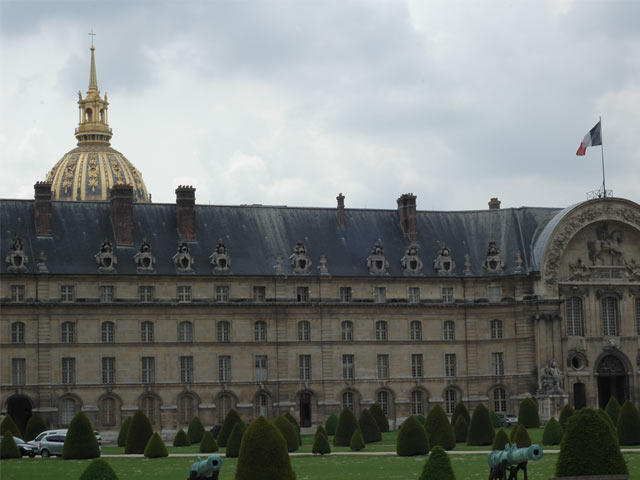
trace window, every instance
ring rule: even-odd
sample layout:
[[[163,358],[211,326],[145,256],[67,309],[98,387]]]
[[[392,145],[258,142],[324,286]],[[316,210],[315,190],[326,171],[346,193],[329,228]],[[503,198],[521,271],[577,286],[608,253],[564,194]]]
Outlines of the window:
[[[114,298],[114,287],[112,286],[101,286],[100,289],[100,301],[103,302],[112,302]]]
[[[219,382],[227,382],[231,380],[231,356],[222,355],[218,357],[219,375]]]
[[[62,383],[69,385],[75,384],[75,358],[62,358]]]
[[[640,337],[640,297],[639,297],[635,299],[635,306],[636,326],[636,332]]]
[[[195,417],[194,413],[195,409],[194,407],[195,399],[190,395],[182,395],[179,400],[179,419],[181,424],[187,424]]]
[[[26,370],[26,360],[23,358],[16,358],[12,360],[12,385],[25,385],[26,381],[25,382]]]
[[[72,322],[63,322],[61,326],[61,343],[75,343],[75,324]]]
[[[177,289],[177,298],[178,302],[191,302],[191,286],[178,286]]]
[[[262,321],[257,321],[254,325],[254,338],[256,342],[267,342],[267,326],[266,322]]]
[[[455,377],[456,375],[456,354],[455,354],[447,353],[449,354],[445,354],[445,376],[448,377]]]
[[[193,383],[193,356],[180,356],[180,379],[181,383]]]
[[[226,343],[230,342],[230,325],[228,321],[220,321],[217,325],[217,334],[218,342]]]
[[[141,373],[142,383],[148,384],[155,383],[155,357],[141,357]]]
[[[441,290],[441,300],[445,303],[452,303],[454,299],[454,291],[453,287],[442,287]]]
[[[389,356],[385,354],[377,355],[377,379],[389,379]]]
[[[150,396],[146,396],[142,398],[142,402],[141,409],[145,414],[152,424],[154,424],[156,419],[156,401],[154,397]]]
[[[256,302],[264,302],[266,299],[266,290],[264,286],[254,286],[253,289],[253,300]]]
[[[490,355],[492,356],[492,374],[495,376],[500,376],[504,375],[504,356],[503,352],[494,352]]]
[[[22,322],[14,322],[11,326],[11,343],[16,344],[20,344],[25,343],[25,324]]]
[[[390,412],[389,407],[389,394],[386,390],[382,390],[377,393],[376,397],[377,401],[377,402],[380,406],[384,414],[388,417]]]
[[[23,285],[11,285],[11,301],[14,302],[22,302],[24,301],[25,291],[25,286]]]
[[[413,415],[423,415],[425,410],[424,407],[423,392],[419,390],[414,390],[411,394],[411,407]]]
[[[102,384],[115,384],[115,357],[102,357]]]
[[[352,354],[342,355],[343,379],[354,379],[354,355]]]
[[[256,417],[259,416],[268,417],[268,398],[267,394],[261,393],[256,396]]]
[[[582,300],[577,297],[572,297],[567,300],[566,305],[567,331],[567,336],[583,336],[582,304]]]
[[[139,286],[139,298],[140,302],[151,302],[153,301],[154,293],[154,287],[152,286]]]
[[[114,343],[115,339],[115,324],[110,321],[106,321],[101,324],[101,343]]]
[[[502,321],[498,319],[493,319],[495,320],[491,320],[490,325],[491,338],[494,339],[499,339],[503,338],[503,328]]]
[[[410,322],[410,339],[413,340],[420,340],[422,339],[422,335],[421,322],[416,320]]]
[[[411,354],[411,374],[413,378],[421,378],[423,375],[423,354]]]
[[[351,409],[353,412],[354,402],[353,393],[349,391],[343,393],[342,398],[342,407]]]
[[[256,381],[262,382],[267,381],[268,377],[268,359],[266,355],[257,355],[255,358],[255,371]]]
[[[617,321],[618,317],[618,307],[617,300],[613,297],[606,297],[601,300],[602,314],[603,336],[614,336],[618,335]]]
[[[455,340],[455,322],[451,320],[448,320],[443,323],[443,336],[444,340],[452,341]]]
[[[506,413],[507,409],[506,404],[506,391],[502,388],[496,388],[493,393],[494,411],[500,413]]]
[[[63,426],[67,426],[70,424],[76,413],[76,403],[74,399],[69,398],[65,398],[61,400],[60,407],[61,413],[60,417],[60,421]]]
[[[110,397],[106,397],[101,400],[100,412],[101,424],[104,426],[116,426],[116,403],[114,399]]]
[[[376,331],[376,340],[381,341],[386,341],[388,338],[387,322],[385,321],[377,321],[375,325]]]
[[[66,302],[70,302],[74,301],[74,295],[75,291],[73,285],[61,285],[60,288],[60,297],[61,301]]]
[[[454,389],[449,389],[445,391],[445,411],[448,415],[452,415],[454,413],[457,402],[457,391]]]
[[[351,287],[340,287],[340,301],[343,302],[351,302],[352,298],[352,291]]]
[[[308,302],[309,300],[309,288],[307,287],[297,287],[296,292],[296,296],[297,302]]]
[[[221,302],[227,302],[229,299],[229,287],[227,286],[216,286],[216,301]]]
[[[179,323],[178,338],[179,342],[193,342],[193,326],[192,322],[188,321],[183,321]]]
[[[218,423],[223,424],[226,416],[231,409],[233,405],[232,399],[231,395],[223,394],[218,397],[216,402],[218,409]]]
[[[420,301],[420,288],[418,287],[409,287],[408,290],[408,299],[409,303],[419,303]]]
[[[501,301],[502,295],[502,290],[500,286],[489,286],[488,289],[488,298],[489,302],[493,303],[497,303]]]
[[[299,355],[299,376],[300,380],[311,380],[311,355]]]
[[[375,287],[374,292],[374,301],[377,303],[385,303],[386,301],[386,287]]]
[[[306,321],[301,321],[299,322],[298,323],[298,341],[309,341],[310,339],[310,322]]]
[[[343,341],[353,341],[353,323],[350,321],[343,321],[341,324],[341,337]]]
[[[154,327],[153,323],[149,321],[146,321],[141,323],[141,341],[144,342],[149,343],[154,341]]]

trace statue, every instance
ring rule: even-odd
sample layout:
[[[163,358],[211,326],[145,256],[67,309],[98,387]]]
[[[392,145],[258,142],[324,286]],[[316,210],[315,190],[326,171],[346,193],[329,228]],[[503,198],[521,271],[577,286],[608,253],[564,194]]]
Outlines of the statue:
[[[626,269],[627,267],[627,275],[630,281],[640,281],[640,264],[637,263],[635,259],[631,259],[631,261],[627,264]]]
[[[623,252],[620,245],[622,242],[622,232],[617,230],[610,232],[606,224],[596,229],[596,234],[597,240],[593,241],[588,241],[587,245],[589,253],[589,258],[595,266],[599,260],[600,265],[623,265],[624,261],[622,256]]]
[[[543,394],[562,393],[564,386],[564,373],[558,368],[554,358],[542,369],[539,392]]]
[[[588,280],[591,275],[587,266],[579,256],[575,264],[570,262],[569,267],[571,271],[571,276],[570,274],[569,280],[573,281],[577,281]]]

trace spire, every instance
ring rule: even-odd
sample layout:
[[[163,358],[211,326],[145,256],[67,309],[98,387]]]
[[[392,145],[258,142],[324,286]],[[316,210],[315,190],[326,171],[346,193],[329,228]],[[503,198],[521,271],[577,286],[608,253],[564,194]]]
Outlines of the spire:
[[[92,91],[98,91],[97,78],[95,62],[95,47],[93,41],[93,37],[97,34],[93,34],[93,30],[87,35],[90,35],[92,43],[90,48],[91,52],[90,76],[88,93]]]

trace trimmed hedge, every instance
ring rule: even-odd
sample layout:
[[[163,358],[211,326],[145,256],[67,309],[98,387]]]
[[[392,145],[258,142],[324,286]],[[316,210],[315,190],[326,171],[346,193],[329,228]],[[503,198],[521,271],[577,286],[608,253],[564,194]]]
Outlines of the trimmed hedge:
[[[322,455],[331,453],[331,449],[328,441],[328,437],[326,432],[322,426],[320,425],[316,431],[312,447],[312,453]]]
[[[0,443],[0,458],[2,459],[21,458],[21,454],[10,431],[9,431],[5,433],[4,432],[2,440]]]
[[[377,424],[374,418],[369,411],[369,410],[365,408],[362,411],[358,422],[360,431],[361,431],[363,439],[365,443],[371,443],[381,441],[382,439],[381,433]]]
[[[454,425],[454,431],[456,442],[465,442],[467,438],[469,425],[465,417],[460,415]]]
[[[314,437],[319,435],[323,435],[324,437],[328,439],[328,435],[326,431],[322,425],[319,425],[316,430]]]
[[[132,420],[132,416],[128,416],[123,422],[121,426],[117,440],[117,445],[120,447],[124,447],[126,444],[127,437],[129,428]]]
[[[559,445],[562,439],[563,434],[563,430],[559,422],[554,419],[556,418],[551,417],[545,426],[542,438],[542,445]]]
[[[426,418],[424,415],[420,414],[416,415],[415,414],[416,420],[418,420],[424,427],[426,422]]]
[[[464,417],[468,425],[470,423],[471,419],[470,415],[466,407],[463,402],[458,402],[455,407],[451,420],[451,424],[455,426],[457,421],[460,416]]]
[[[188,439],[191,444],[200,443],[204,434],[205,428],[201,421],[198,417],[194,417],[188,425],[187,436]]]
[[[489,412],[487,408],[482,404],[480,404],[474,409],[470,424],[467,439],[467,445],[474,446],[491,445],[495,435],[495,431],[490,419]]]
[[[566,423],[571,416],[575,411],[571,405],[567,403],[568,404],[565,404],[560,413],[559,418],[559,423],[563,430],[563,432],[566,428]]]
[[[440,405],[435,405],[428,413],[425,424],[425,428],[428,435],[429,441],[431,448],[435,446],[440,446],[447,450],[455,449],[456,441],[454,431],[444,410]]]
[[[235,424],[238,423],[244,426],[244,424],[238,412],[234,409],[230,409],[225,418],[222,426],[219,432],[217,437],[217,441],[218,445],[222,447],[226,447],[228,439],[232,431]]]
[[[455,475],[451,466],[450,460],[447,454],[441,446],[435,446],[428,458],[420,475],[419,480],[455,480]]]
[[[617,439],[616,429],[616,426],[614,425],[612,420],[608,413],[604,410],[600,408],[596,411],[596,412],[605,423],[610,427],[611,431]]]
[[[168,456],[168,451],[158,432],[153,433],[144,449],[144,456],[147,458],[159,458]]]
[[[502,423],[500,418],[496,413],[495,411],[489,409],[489,413],[492,424],[494,428],[494,429],[498,429],[502,427]]]
[[[285,480],[295,480],[295,475],[292,469],[284,438],[276,427],[261,416],[252,423],[243,436],[234,480],[270,480],[274,479]]]
[[[338,416],[335,414],[331,414],[327,419],[325,423],[325,427],[327,434],[332,436],[335,435],[338,423]]]
[[[12,415],[6,415],[0,424],[0,435],[4,436],[7,432],[11,433],[13,437],[22,438],[22,433],[19,429],[11,416]]]
[[[616,426],[620,409],[621,407],[618,401],[615,396],[611,396],[605,407],[605,411],[609,414],[614,426]]]
[[[218,446],[216,441],[213,436],[212,432],[207,430],[203,435],[202,439],[199,446],[199,453],[213,453],[218,451]]]
[[[511,443],[515,443],[518,448],[528,447],[532,445],[531,439],[526,428],[523,424],[519,424],[512,430],[510,438]]]
[[[622,406],[618,415],[617,434],[620,445],[640,445],[640,414],[634,404],[627,400]]]
[[[523,425],[527,428],[536,428],[540,426],[540,422],[537,403],[531,397],[527,397],[520,403],[518,415],[518,423]]]
[[[228,440],[226,449],[225,456],[229,458],[236,458],[238,457],[244,432],[244,428],[239,424],[235,424],[233,428],[232,432]]]
[[[333,446],[349,446],[353,435],[353,432],[358,429],[358,424],[352,410],[348,408],[344,408],[341,412],[335,434],[333,440]]]
[[[352,451],[359,451],[365,448],[365,443],[362,434],[357,428],[354,432],[350,441],[350,445],[349,446]]]
[[[302,445],[302,441],[301,432],[300,434],[301,429],[299,424],[295,417],[288,412],[285,412],[284,417],[288,420],[293,424],[296,429],[299,445]]]
[[[626,474],[628,471],[617,441],[609,426],[600,417],[593,409],[585,408],[574,413],[569,419],[560,447],[560,451],[556,465],[555,477],[572,476]]]
[[[97,439],[90,421],[84,412],[80,411],[75,415],[70,424],[64,442],[62,454],[62,459],[88,459],[100,457],[100,450]]]
[[[182,428],[176,434],[174,437],[173,442],[173,446],[175,447],[179,447],[190,446],[191,444],[187,435]]]
[[[373,416],[376,421],[381,432],[389,432],[389,423],[387,418],[379,404],[376,402],[369,408],[370,412]]]
[[[119,480],[115,472],[109,464],[105,460],[101,459],[95,459],[90,463],[80,476],[79,480]]]
[[[500,428],[495,435],[492,445],[492,450],[503,450],[510,441],[509,436],[503,428]]]
[[[293,452],[299,449],[299,442],[298,433],[295,428],[295,426],[283,415],[279,415],[273,422],[283,436],[286,442],[288,452]]]
[[[40,433],[47,430],[47,426],[44,420],[37,414],[33,414],[29,419],[26,425],[25,429],[24,440],[28,442],[34,439]]]
[[[125,446],[125,454],[143,454],[151,436],[153,435],[153,430],[150,421],[141,410],[137,410],[134,414],[131,420],[128,431]]]
[[[399,456],[407,456],[424,455],[429,452],[429,442],[425,429],[414,416],[409,416],[402,424],[398,434],[397,440],[396,451]]]

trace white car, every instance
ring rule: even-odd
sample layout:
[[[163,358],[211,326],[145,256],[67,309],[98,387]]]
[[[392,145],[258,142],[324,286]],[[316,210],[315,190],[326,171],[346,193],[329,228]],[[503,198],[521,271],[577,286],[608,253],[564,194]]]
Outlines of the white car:
[[[41,433],[37,435],[35,439],[28,442],[27,443],[34,445],[39,449],[41,445],[42,439],[46,436],[51,434],[60,435],[66,436],[68,429],[57,429],[53,430],[48,430]],[[99,432],[95,431],[94,432],[98,441],[99,446],[101,446],[101,436]]]

